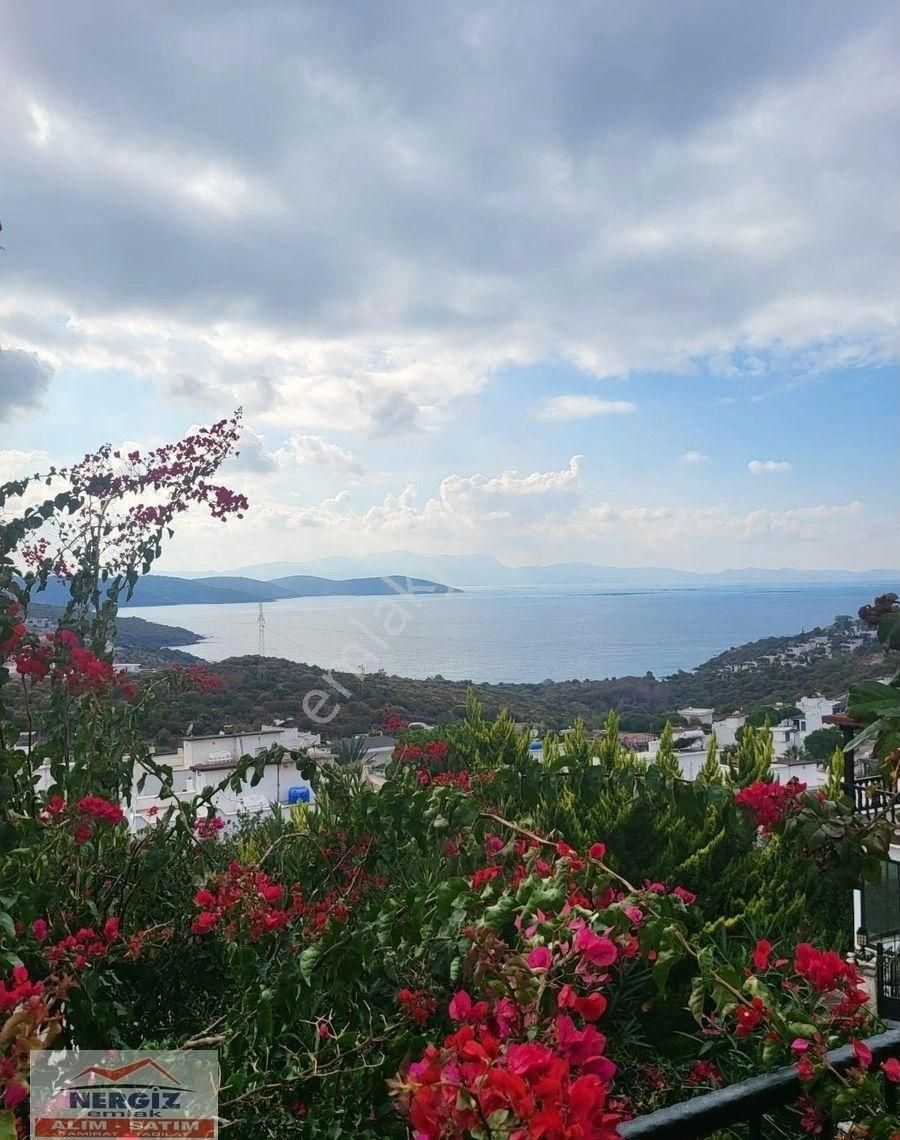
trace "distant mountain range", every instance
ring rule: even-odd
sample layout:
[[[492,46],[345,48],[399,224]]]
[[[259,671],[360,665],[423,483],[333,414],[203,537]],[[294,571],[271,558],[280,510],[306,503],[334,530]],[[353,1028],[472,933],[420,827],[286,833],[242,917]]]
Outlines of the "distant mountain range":
[[[242,602],[267,602],[282,599],[312,596],[371,596],[407,593],[419,594],[456,592],[453,588],[430,580],[396,575],[389,580],[384,577],[361,577],[339,580],[310,575],[295,574],[262,581],[246,575],[220,575],[189,578],[151,574],[139,579],[132,600],[119,603],[124,606],[157,606],[195,604],[216,604]],[[42,603],[64,605],[68,599],[67,588],[55,581],[50,581],[47,590],[34,597]]]
[[[755,568],[731,569],[716,573],[698,573],[662,567],[611,567],[582,562],[510,567],[487,555],[448,555],[426,556],[401,550],[358,556],[335,556],[304,562],[274,562],[243,567],[237,573],[255,579],[279,582],[286,575],[322,575],[331,578],[354,578],[360,576],[415,575],[425,579],[444,582],[460,588],[475,587],[574,585],[597,586],[682,586],[755,585],[900,583],[900,569],[876,569],[864,571],[827,570],[764,569]],[[227,581],[221,575],[184,572],[182,578],[198,577],[211,583]]]

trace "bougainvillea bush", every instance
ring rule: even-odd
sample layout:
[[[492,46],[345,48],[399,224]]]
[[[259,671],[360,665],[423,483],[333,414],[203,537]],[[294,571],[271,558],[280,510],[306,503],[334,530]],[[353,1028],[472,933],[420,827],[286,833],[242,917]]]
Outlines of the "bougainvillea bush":
[[[383,788],[370,788],[358,769],[295,762],[316,784],[317,807],[251,820],[230,834],[213,811],[214,788],[187,802],[172,795],[172,772],[157,763],[142,737],[140,719],[160,688],[214,685],[205,672],[161,671],[135,687],[111,663],[117,600],[156,559],[171,522],[191,504],[223,519],[248,509],[242,497],[212,481],[237,439],[238,423],[225,421],[147,457],[106,450],[50,477],[52,498],[35,479],[2,488],[0,699],[15,685],[27,714],[26,736],[0,708],[0,1129],[27,1117],[29,1050],[49,1047],[203,1047],[220,1051],[222,1135],[257,1137],[387,1137],[564,1140],[614,1137],[622,1120],[778,1066],[795,1065],[804,1095],[777,1116],[782,1136],[823,1132],[831,1121],[856,1122],[857,1135],[890,1138],[900,1125],[885,1109],[885,1089],[900,1078],[900,1063],[875,1064],[864,1041],[877,1030],[859,975],[837,950],[846,924],[846,879],[873,873],[886,840],[883,829],[856,821],[838,794],[772,784],[765,733],[748,732],[729,771],[710,760],[694,782],[684,780],[668,742],[653,765],[621,749],[614,720],[598,742],[578,729],[537,764],[507,717],[488,723],[473,703],[465,727],[433,733],[403,732]],[[27,607],[51,574],[70,583],[71,602],[53,635],[30,633]],[[161,808],[149,828],[129,833],[128,804],[147,776],[161,787]],[[842,1078],[828,1068],[826,1051],[852,1041],[858,1065]],[[244,760],[230,783],[253,782],[270,756]]]

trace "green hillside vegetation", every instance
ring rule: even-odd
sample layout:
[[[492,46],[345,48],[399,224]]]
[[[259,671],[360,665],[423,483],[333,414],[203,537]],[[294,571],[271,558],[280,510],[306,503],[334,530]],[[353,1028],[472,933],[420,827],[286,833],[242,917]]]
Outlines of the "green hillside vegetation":
[[[260,581],[252,578],[236,576],[217,576],[193,579],[186,579],[175,576],[149,574],[138,579],[132,597],[119,599],[119,606],[160,606],[190,604],[217,604],[270,602],[282,599],[312,596],[380,596],[398,593],[439,593],[458,592],[453,588],[428,580],[397,575],[392,578],[371,577],[335,580],[309,575],[293,575],[271,581]],[[40,595],[43,602],[64,606],[68,600],[67,586],[51,578]]]
[[[777,703],[790,705],[802,696],[818,692],[836,696],[854,682],[884,675],[884,656],[879,648],[865,648],[797,667],[770,665],[742,673],[722,673],[720,656],[690,673],[684,671],[661,681],[650,675],[602,680],[547,682],[531,684],[481,684],[434,677],[423,680],[372,672],[362,677],[277,658],[266,658],[262,672],[257,656],[230,658],[212,667],[224,682],[216,692],[175,694],[160,700],[149,712],[149,728],[164,748],[176,743],[187,724],[194,722],[196,732],[217,731],[225,721],[245,730],[276,717],[294,717],[303,725],[332,737],[364,732],[382,722],[385,706],[395,710],[406,720],[422,720],[436,725],[462,723],[469,691],[483,704],[488,717],[506,709],[515,720],[557,731],[581,717],[589,729],[599,729],[610,711],[618,713],[623,731],[660,731],[667,720],[678,721],[677,708],[689,705],[713,706],[724,715],[737,708],[769,710]],[[316,724],[303,714],[303,697],[316,689],[331,695],[320,715],[336,714],[324,725]],[[342,696],[336,686],[350,692],[349,699]]]

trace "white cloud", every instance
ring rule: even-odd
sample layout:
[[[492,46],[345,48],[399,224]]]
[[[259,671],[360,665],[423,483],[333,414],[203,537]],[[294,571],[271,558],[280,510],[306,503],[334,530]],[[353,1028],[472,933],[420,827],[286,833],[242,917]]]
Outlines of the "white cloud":
[[[632,402],[620,400],[607,400],[585,395],[563,395],[549,398],[540,405],[535,414],[537,418],[550,421],[567,421],[595,417],[630,413],[636,411],[636,405]]]
[[[366,472],[366,468],[356,456],[337,445],[318,436],[296,432],[291,435],[286,444],[275,453],[276,461],[282,466],[288,463],[307,464],[322,466],[344,475],[353,476],[363,476]]]
[[[707,454],[703,453],[698,450],[690,450],[681,455],[681,462],[690,465],[698,465],[708,462],[710,458]]]
[[[238,454],[230,459],[226,469],[248,473],[253,476],[263,475],[275,472],[279,468],[275,457],[266,448],[266,439],[246,424],[242,427],[238,448]]]
[[[735,566],[841,566],[860,569],[889,564],[896,556],[890,531],[882,517],[869,513],[860,501],[800,505],[781,510],[760,508],[738,512],[720,504],[692,507],[590,500],[581,484],[581,459],[575,456],[567,467],[556,471],[445,476],[434,495],[423,498],[411,483],[367,507],[346,489],[310,505],[296,506],[259,498],[245,521],[229,526],[229,535],[193,516],[185,521],[174,544],[172,565],[190,566],[215,555],[223,568],[240,563],[239,550],[276,543],[281,557],[303,559],[334,553],[356,554],[403,549],[425,554],[486,552],[508,563],[566,561],[575,548],[581,558],[607,565],[659,565],[705,570]]]
[[[789,461],[767,460],[761,460],[755,459],[748,462],[748,469],[750,473],[754,475],[786,473],[792,471],[792,465]]]
[[[36,472],[46,468],[49,464],[49,456],[46,451],[40,450],[0,449],[0,482],[16,479],[32,475]]]
[[[900,269],[889,242],[895,216],[898,17],[890,0],[873,0],[862,13],[841,3],[748,6],[726,0],[698,42],[694,21],[677,5],[635,5],[611,20],[607,5],[581,5],[560,22],[546,5],[515,13],[505,4],[371,6],[369,52],[358,51],[359,19],[316,0],[301,7],[274,0],[266,23],[250,5],[223,22],[214,6],[144,7],[126,27],[97,6],[87,17],[62,16],[49,37],[39,10],[27,5],[0,47],[9,96],[4,111],[8,231],[0,328],[8,344],[76,369],[107,368],[174,385],[180,399],[198,400],[214,389],[296,430],[392,433],[440,424],[502,365],[563,359],[602,377],[646,370],[758,377],[788,367],[792,373],[891,361],[900,357]],[[146,51],[162,18],[171,50],[158,60]],[[133,78],[125,96],[105,59]],[[232,96],[235,67],[245,76],[239,101]],[[196,43],[217,45],[198,66]]]

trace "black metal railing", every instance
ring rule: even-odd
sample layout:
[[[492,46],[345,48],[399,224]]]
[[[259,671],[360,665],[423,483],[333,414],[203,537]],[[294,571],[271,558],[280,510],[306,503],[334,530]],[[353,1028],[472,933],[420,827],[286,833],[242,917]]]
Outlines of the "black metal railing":
[[[878,1015],[884,1019],[900,1020],[900,932],[880,936],[876,949],[876,999]]]
[[[760,1140],[767,1116],[797,1099],[803,1092],[795,1067],[791,1066],[738,1083],[654,1112],[619,1125],[619,1134],[627,1140],[698,1140],[723,1129],[746,1125],[745,1134],[752,1140]],[[888,1058],[900,1056],[900,1029],[894,1029],[868,1039],[866,1043],[872,1051],[875,1065]],[[828,1061],[839,1073],[858,1064],[852,1047],[846,1046],[827,1053]],[[885,1081],[885,1108],[893,1113],[897,1110],[897,1086]],[[783,1130],[772,1135],[784,1135]]]
[[[881,812],[892,823],[900,823],[900,795],[887,785],[882,775],[878,774],[855,778],[851,787],[854,807],[857,813],[864,815],[873,815]]]

